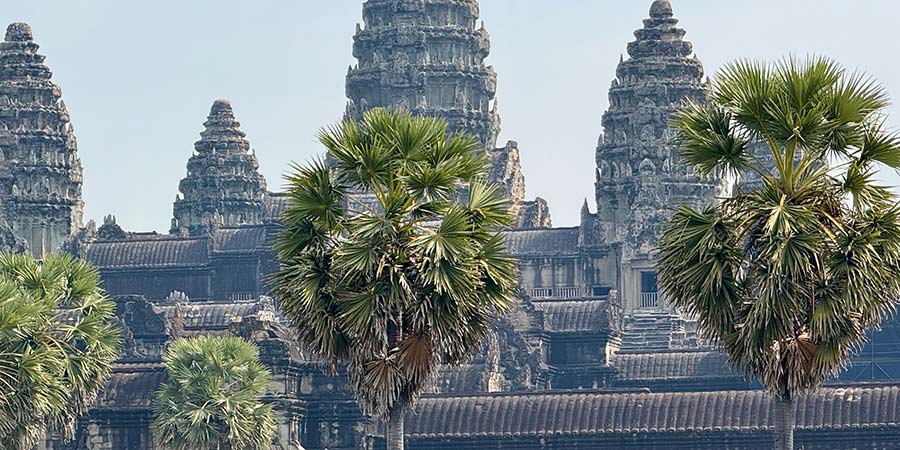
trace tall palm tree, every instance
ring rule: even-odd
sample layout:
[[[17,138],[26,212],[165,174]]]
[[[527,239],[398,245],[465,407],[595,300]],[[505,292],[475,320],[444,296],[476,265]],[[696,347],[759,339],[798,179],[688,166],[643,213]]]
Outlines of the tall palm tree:
[[[776,450],[793,449],[794,399],[838,372],[866,336],[894,306],[900,294],[900,213],[895,195],[873,181],[878,167],[900,168],[900,138],[884,130],[884,111],[889,101],[884,90],[869,77],[849,73],[827,58],[812,58],[804,61],[789,59],[773,65],[754,62],[739,62],[726,66],[712,86],[711,99],[707,104],[688,104],[673,116],[685,159],[705,174],[713,171],[750,175],[758,180],[759,189],[739,188],[720,205],[697,210],[681,206],[671,221],[661,243],[660,277],[662,288],[674,305],[696,318],[703,334],[723,349],[735,365],[761,381],[774,397]]]
[[[272,406],[260,401],[269,384],[269,372],[259,361],[259,352],[256,346],[240,338],[234,337],[202,336],[190,339],[179,339],[170,344],[163,357],[169,379],[158,392],[154,405],[153,433],[157,445],[168,450],[268,450],[275,436],[276,426]]]
[[[403,412],[426,387],[434,370],[440,363],[458,364],[479,348],[495,314],[509,306],[515,285],[515,262],[505,255],[505,248],[497,229],[510,223],[508,204],[496,188],[484,181],[488,164],[474,137],[461,134],[447,136],[447,123],[439,119],[413,116],[407,112],[376,109],[367,112],[360,123],[349,121],[321,132],[320,140],[327,149],[332,168],[320,162],[297,168],[289,177],[289,205],[283,217],[284,229],[275,247],[282,267],[274,277],[274,290],[286,315],[292,319],[307,350],[336,365],[346,363],[352,388],[364,412],[386,420],[388,449],[403,449]]]
[[[0,447],[10,450],[31,448],[50,432],[57,433],[65,439],[74,437],[76,419],[83,414],[95,399],[99,390],[108,379],[120,346],[120,331],[115,324],[114,305],[100,288],[99,274],[90,264],[64,255],[50,255],[40,262],[30,255],[1,254],[0,259]]]

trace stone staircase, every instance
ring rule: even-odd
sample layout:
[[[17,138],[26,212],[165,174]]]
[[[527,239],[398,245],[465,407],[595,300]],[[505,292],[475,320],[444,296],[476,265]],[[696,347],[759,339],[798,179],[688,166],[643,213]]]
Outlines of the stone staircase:
[[[694,348],[698,347],[696,335],[692,332],[688,331],[684,320],[672,313],[663,310],[650,309],[635,311],[625,316],[623,323],[623,329],[620,336],[619,352],[628,353],[642,353]]]

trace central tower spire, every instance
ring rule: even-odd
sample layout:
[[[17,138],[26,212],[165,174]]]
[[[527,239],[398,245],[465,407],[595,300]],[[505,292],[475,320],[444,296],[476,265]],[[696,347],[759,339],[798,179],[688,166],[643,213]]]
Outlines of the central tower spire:
[[[358,67],[350,69],[347,77],[348,117],[359,119],[364,111],[374,107],[403,107],[417,114],[444,117],[453,131],[464,131],[477,135],[486,150],[494,150],[501,121],[493,103],[496,93],[496,73],[485,62],[490,50],[489,36],[483,25],[478,27],[479,8],[477,0],[367,0],[363,6],[364,27],[358,27],[354,40],[353,55],[358,59]]]
[[[500,128],[500,119],[495,101],[497,77],[492,67],[484,63],[490,52],[489,36],[483,25],[478,25],[479,7],[477,0],[367,0],[363,6],[363,26],[358,25],[354,39],[353,53],[359,64],[349,69],[346,84],[348,100],[346,118],[360,120],[365,111],[377,107],[406,109],[415,114],[440,117],[447,121],[451,132],[467,132],[478,137],[491,162],[490,181],[500,185],[511,202],[511,209],[516,218],[515,227],[549,227],[551,223],[548,204],[542,199],[525,201],[525,186],[519,158],[518,144],[511,141],[501,148],[496,146]]]

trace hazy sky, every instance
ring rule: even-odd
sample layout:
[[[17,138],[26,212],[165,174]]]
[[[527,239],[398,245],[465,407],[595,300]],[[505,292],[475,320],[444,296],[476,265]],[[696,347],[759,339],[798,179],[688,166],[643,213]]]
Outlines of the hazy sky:
[[[102,0],[1,0],[0,21],[29,21],[72,115],[84,167],[86,219],[114,213],[127,231],[168,230],[178,184],[213,99],[229,98],[255,150],[271,190],[281,190],[281,176],[291,161],[304,162],[322,151],[313,138],[321,126],[340,120],[345,106],[344,78],[352,59],[351,48],[355,24],[360,21],[362,0],[164,0],[142,1]],[[538,195],[549,200],[555,226],[577,225],[579,208],[585,196],[593,203],[594,154],[615,66],[648,10],[652,0],[481,0],[481,13],[493,41],[489,62],[498,71],[500,110],[504,124],[500,141],[518,140],[530,198]],[[675,12],[710,75],[726,61],[742,57],[774,59],[783,55],[817,53],[832,56],[850,68],[861,69],[878,78],[896,98],[900,98],[900,2],[893,0],[672,0]],[[900,126],[900,111],[894,110],[888,124]],[[883,174],[892,186],[900,182],[900,176]]]

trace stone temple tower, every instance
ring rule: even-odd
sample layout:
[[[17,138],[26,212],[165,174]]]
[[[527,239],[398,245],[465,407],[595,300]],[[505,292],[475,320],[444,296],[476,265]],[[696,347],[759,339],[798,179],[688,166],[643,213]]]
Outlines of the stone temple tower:
[[[347,118],[359,119],[365,111],[376,107],[403,108],[420,115],[439,116],[448,121],[451,131],[465,131],[478,137],[491,161],[490,180],[501,185],[511,200],[516,228],[549,227],[551,223],[549,207],[544,199],[525,201],[525,185],[519,160],[518,144],[511,141],[501,148],[496,147],[500,126],[496,97],[497,76],[492,67],[484,63],[490,52],[489,36],[483,25],[478,25],[479,7],[477,0],[367,0],[363,6],[364,26],[357,26],[353,51],[358,64],[349,70],[346,83],[348,99]]]
[[[354,40],[353,53],[359,64],[350,70],[347,77],[348,117],[358,118],[368,109],[375,107],[403,107],[417,114],[442,116],[454,131],[464,131],[477,135],[488,151],[494,149],[499,131],[499,117],[493,103],[496,93],[496,73],[484,62],[490,51],[489,37],[485,28],[475,26],[480,13],[477,0],[367,0],[363,7],[364,28],[358,27]]]
[[[644,20],[644,27],[635,32],[636,40],[628,44],[629,58],[621,61],[609,92],[610,107],[601,120],[604,128],[596,154],[597,170],[596,193],[598,212],[594,217],[609,242],[620,242],[622,255],[621,293],[628,308],[654,308],[662,306],[662,299],[657,298],[655,264],[655,248],[662,231],[662,224],[671,216],[673,207],[681,204],[704,205],[714,201],[721,188],[721,179],[702,178],[682,162],[676,147],[672,145],[672,133],[668,125],[671,113],[687,99],[704,102],[708,84],[703,82],[704,71],[701,62],[692,53],[692,44],[684,40],[685,30],[678,28],[669,0],[657,0],[651,5],[650,18]]]
[[[265,211],[266,181],[258,171],[258,161],[235,118],[231,103],[226,100],[217,100],[213,104],[200,139],[195,145],[195,152],[187,163],[187,175],[179,184],[180,195],[176,196],[171,232],[196,235],[208,232],[213,226],[231,226],[262,223]]]
[[[27,241],[33,253],[38,256],[54,251],[76,230],[82,226],[83,207],[82,194],[82,167],[77,152],[77,146],[68,111],[61,98],[61,89],[51,81],[51,71],[44,63],[45,57],[38,53],[39,46],[34,42],[30,25],[15,22],[8,27],[4,41],[0,46],[0,199],[2,219],[15,235]]]

